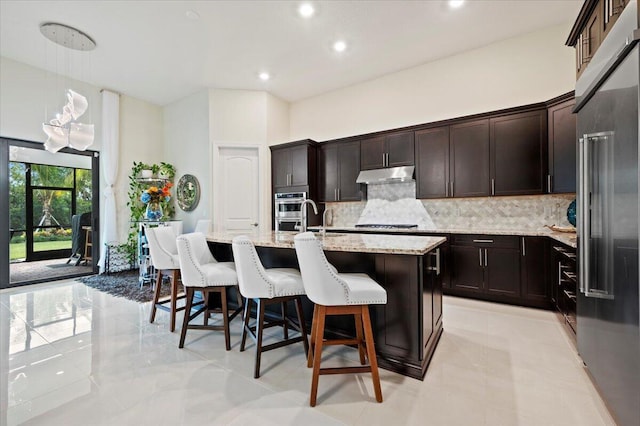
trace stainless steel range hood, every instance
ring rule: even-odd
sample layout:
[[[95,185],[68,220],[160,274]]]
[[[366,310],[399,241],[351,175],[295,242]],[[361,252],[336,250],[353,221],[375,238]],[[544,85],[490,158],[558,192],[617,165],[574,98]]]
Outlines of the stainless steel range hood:
[[[415,166],[403,166],[401,167],[396,167],[361,171],[357,178],[356,183],[375,184],[392,183],[396,183],[413,181],[413,177]]]

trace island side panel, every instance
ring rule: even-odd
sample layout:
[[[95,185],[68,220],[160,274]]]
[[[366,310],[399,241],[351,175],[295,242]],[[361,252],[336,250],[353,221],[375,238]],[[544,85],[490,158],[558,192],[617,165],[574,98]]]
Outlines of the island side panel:
[[[420,361],[421,346],[420,341],[420,330],[422,323],[420,315],[421,302],[420,281],[420,256],[394,255],[375,255],[376,275],[374,279],[387,290],[387,305],[373,305],[376,345],[379,355],[391,360],[398,359],[418,365]]]
[[[443,331],[443,274],[442,262],[437,269],[437,262],[442,260],[442,256],[437,256],[438,249],[435,249],[423,257],[422,304],[423,333],[421,338],[422,346],[421,360],[422,370],[422,375],[424,376]]]

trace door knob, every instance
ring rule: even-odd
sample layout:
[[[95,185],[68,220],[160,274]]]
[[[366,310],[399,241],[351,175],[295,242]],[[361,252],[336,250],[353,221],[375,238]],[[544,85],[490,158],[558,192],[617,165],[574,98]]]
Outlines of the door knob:
[[[257,227],[258,225],[258,223],[253,223],[252,226]]]

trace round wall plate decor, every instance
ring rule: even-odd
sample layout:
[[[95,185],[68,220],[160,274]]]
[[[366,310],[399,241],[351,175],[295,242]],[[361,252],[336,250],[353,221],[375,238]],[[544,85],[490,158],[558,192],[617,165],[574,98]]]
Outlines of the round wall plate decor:
[[[177,186],[176,193],[178,205],[183,211],[193,211],[199,202],[200,194],[200,188],[199,183],[196,177],[190,174],[184,174],[179,180]]]

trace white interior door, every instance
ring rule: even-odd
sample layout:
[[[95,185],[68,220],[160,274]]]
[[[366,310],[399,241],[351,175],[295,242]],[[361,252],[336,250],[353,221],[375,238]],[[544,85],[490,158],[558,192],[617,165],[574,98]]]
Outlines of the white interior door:
[[[221,222],[223,230],[234,231],[254,231],[259,225],[259,198],[260,193],[259,182],[259,155],[258,148],[230,148],[220,147],[220,169],[221,211]]]

